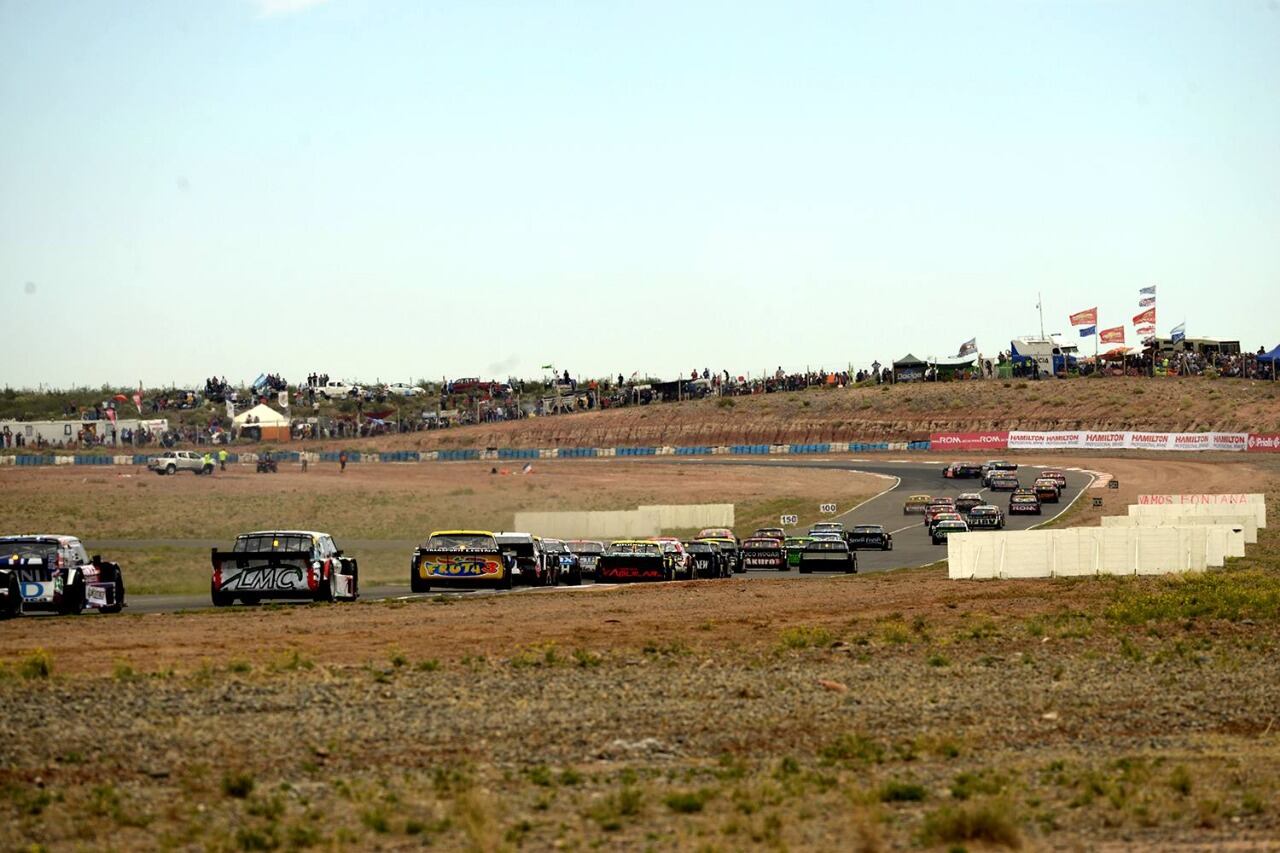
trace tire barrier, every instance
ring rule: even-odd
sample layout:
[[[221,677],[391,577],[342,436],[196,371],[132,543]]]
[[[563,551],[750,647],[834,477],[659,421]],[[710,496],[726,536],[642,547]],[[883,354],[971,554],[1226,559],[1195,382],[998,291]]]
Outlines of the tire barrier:
[[[902,442],[853,442],[797,444],[764,444],[639,447],[519,448],[426,450],[369,452],[347,451],[348,463],[376,462],[390,464],[420,463],[430,461],[565,459],[618,457],[689,456],[731,455],[736,456],[803,455],[907,451],[929,451],[930,441]],[[135,454],[114,455],[94,454],[34,454],[0,455],[0,465],[38,466],[47,465],[125,465],[144,466],[159,454]],[[298,462],[304,452],[310,462],[338,463],[340,453],[336,451],[280,451],[271,451],[280,462]],[[258,455],[255,451],[229,454],[228,462],[256,463]]]

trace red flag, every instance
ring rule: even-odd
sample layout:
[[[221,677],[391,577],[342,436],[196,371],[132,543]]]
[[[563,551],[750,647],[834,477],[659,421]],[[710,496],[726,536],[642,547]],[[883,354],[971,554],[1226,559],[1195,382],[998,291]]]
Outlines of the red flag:
[[[1121,344],[1125,343],[1125,330],[1124,326],[1111,328],[1100,331],[1099,339],[1101,343],[1117,343]]]
[[[1154,306],[1133,317],[1133,324],[1136,325],[1156,324],[1156,310]]]
[[[1096,325],[1097,321],[1097,307],[1090,309],[1069,316],[1070,325],[1075,326],[1081,326]]]
[[[106,410],[106,415],[110,422],[114,425],[117,420],[117,414],[114,408]]]

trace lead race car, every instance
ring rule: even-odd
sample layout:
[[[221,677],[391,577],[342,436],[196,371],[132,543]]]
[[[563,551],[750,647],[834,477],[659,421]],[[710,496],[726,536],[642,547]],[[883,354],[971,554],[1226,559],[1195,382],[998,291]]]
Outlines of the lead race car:
[[[312,531],[286,530],[268,530],[239,534],[229,552],[211,548],[211,601],[217,607],[231,606],[237,599],[246,604],[256,604],[265,599],[328,601],[355,601],[358,597],[358,564],[354,558],[345,556],[329,534]]]
[[[125,605],[125,589],[122,571],[117,564],[103,561],[100,556],[89,557],[80,540],[74,536],[45,534],[0,537],[0,618],[17,616],[26,611],[44,611],[70,615],[78,614],[87,607],[106,613],[118,613]]]

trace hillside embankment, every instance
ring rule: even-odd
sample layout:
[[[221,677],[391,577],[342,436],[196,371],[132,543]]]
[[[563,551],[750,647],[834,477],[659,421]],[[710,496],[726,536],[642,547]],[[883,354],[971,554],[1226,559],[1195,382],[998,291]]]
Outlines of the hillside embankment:
[[[1280,432],[1280,383],[1235,380],[1106,378],[1063,381],[1006,381],[876,386],[841,389],[822,389],[651,405],[503,422],[328,444],[391,450],[503,447],[578,447],[770,444],[927,439],[931,433],[1011,429],[1040,430],[1104,429],[1113,430],[1261,432]]]

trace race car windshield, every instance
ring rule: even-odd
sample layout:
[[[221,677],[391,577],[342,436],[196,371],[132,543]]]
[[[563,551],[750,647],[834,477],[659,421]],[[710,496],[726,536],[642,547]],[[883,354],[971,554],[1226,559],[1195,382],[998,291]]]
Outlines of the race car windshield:
[[[266,534],[264,535],[248,535],[238,537],[233,547],[233,552],[245,553],[254,552],[279,552],[284,553],[303,552],[310,553],[312,546],[311,536],[281,534],[277,535]]]
[[[498,543],[502,553],[524,558],[532,558],[534,555],[534,547],[532,542],[501,542]]]
[[[428,540],[427,548],[433,550],[495,550],[497,546],[495,541],[492,537],[481,535],[453,534],[432,535]]]
[[[743,548],[751,550],[775,550],[779,547],[778,540],[770,538],[761,538],[759,539],[751,539],[744,543]]]
[[[617,554],[635,554],[660,556],[661,553],[657,544],[653,543],[616,543],[609,548],[611,552]]]
[[[21,541],[0,542],[0,564],[15,557],[19,560],[33,560],[38,559],[48,563],[53,561],[56,555],[56,544],[34,540]]]
[[[880,533],[882,528],[878,526],[857,526],[853,529],[855,533]]]

